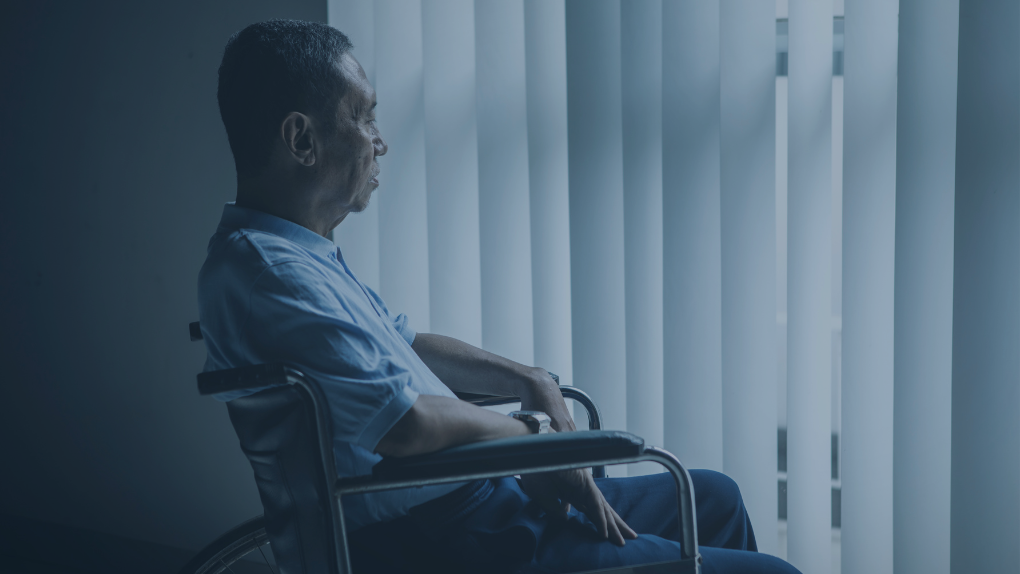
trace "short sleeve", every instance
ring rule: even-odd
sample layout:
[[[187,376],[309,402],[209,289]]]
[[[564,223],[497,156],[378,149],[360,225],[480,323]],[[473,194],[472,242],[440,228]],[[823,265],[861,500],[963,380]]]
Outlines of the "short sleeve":
[[[411,372],[393,361],[383,341],[356,323],[340,301],[330,291],[327,278],[312,266],[299,262],[287,262],[274,265],[266,269],[254,283],[250,296],[250,313],[243,330],[249,347],[261,362],[278,362],[295,367],[320,384],[332,414],[334,440],[351,443],[373,452],[380,440],[413,405],[419,394],[410,387]]]
[[[390,312],[382,299],[376,292],[366,285],[363,285],[377,305],[381,308],[395,328],[405,341],[410,345],[412,345],[417,333],[409,326],[407,316],[403,313],[396,315]]]

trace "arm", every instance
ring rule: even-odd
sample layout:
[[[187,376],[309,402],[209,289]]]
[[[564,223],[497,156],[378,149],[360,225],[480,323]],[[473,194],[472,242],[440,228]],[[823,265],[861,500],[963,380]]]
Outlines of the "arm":
[[[557,431],[571,431],[575,429],[557,385],[545,370],[520,364],[452,338],[433,334],[417,333],[411,347],[431,371],[453,391],[521,396],[522,409],[544,411],[552,418],[552,428]],[[522,476],[524,490],[551,515],[565,520],[571,504],[575,505],[592,520],[602,537],[619,546],[638,536],[610,506],[596,485],[590,473],[577,469]],[[445,441],[447,446],[491,438],[514,435],[518,430],[506,424],[507,419],[526,427],[522,422],[452,399],[444,399],[444,404],[422,403],[422,411],[436,409],[423,417],[413,413],[424,399],[442,398],[420,396],[411,411],[389,432],[404,436],[404,441],[414,441],[412,435],[434,434],[429,443]],[[445,403],[451,401],[464,406],[456,408]],[[486,429],[476,428],[475,424],[489,425]],[[504,420],[498,423],[487,414]],[[380,440],[379,451],[383,452],[384,444]],[[407,426],[398,430],[406,421]],[[488,413],[483,416],[476,411]]]
[[[377,452],[384,455],[401,457],[432,452],[462,444],[530,434],[530,430],[525,423],[453,398],[420,394],[412,406],[380,440],[376,447]]]
[[[522,409],[544,411],[551,417],[553,430],[562,431],[573,431],[575,427],[556,383],[544,369],[524,365],[483,350],[453,338],[435,334],[419,333],[414,338],[412,348],[426,365],[447,387],[456,392],[468,392],[497,395],[510,395],[522,397]]]

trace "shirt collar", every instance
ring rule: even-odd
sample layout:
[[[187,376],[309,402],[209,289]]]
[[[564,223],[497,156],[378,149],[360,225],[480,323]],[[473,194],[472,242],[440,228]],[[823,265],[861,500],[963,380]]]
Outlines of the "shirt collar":
[[[242,229],[251,229],[276,235],[293,242],[323,257],[328,257],[330,253],[336,253],[336,248],[333,242],[304,227],[290,221],[253,209],[236,206],[234,202],[229,202],[225,204],[219,227],[231,230]]]

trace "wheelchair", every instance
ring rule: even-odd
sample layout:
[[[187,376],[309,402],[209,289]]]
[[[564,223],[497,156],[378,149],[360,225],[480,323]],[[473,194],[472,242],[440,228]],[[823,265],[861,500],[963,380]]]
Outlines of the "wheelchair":
[[[583,406],[589,419],[589,431],[513,437],[463,445],[428,454],[384,459],[375,465],[368,476],[338,477],[331,440],[331,419],[319,384],[295,369],[280,364],[263,364],[198,374],[198,393],[208,395],[243,389],[263,389],[225,404],[241,445],[252,466],[265,514],[239,524],[210,543],[180,570],[180,574],[241,574],[254,564],[250,560],[260,558],[273,574],[351,574],[352,566],[341,498],[346,495],[590,467],[595,477],[605,477],[604,466],[649,461],[661,464],[673,477],[676,487],[681,537],[681,560],[596,571],[601,574],[630,574],[701,573],[701,559],[698,549],[693,485],[687,471],[675,456],[661,448],[645,445],[643,439],[627,432],[602,430],[599,408],[586,393],[572,386],[560,386],[561,394]],[[459,398],[482,407],[519,402],[519,397],[459,394]],[[189,325],[193,342],[202,338],[198,323]],[[422,565],[421,572],[433,572],[427,565]]]

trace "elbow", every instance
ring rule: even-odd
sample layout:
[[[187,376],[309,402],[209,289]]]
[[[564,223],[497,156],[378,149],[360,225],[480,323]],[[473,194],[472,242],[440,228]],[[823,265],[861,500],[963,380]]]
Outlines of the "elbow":
[[[382,439],[377,446],[376,452],[385,457],[393,457],[400,458],[418,454],[422,452],[421,448],[416,443],[417,441],[412,437],[395,437],[391,440]]]
[[[389,457],[405,457],[430,451],[427,439],[429,433],[425,432],[427,416],[421,400],[417,400],[414,404],[380,440],[376,447],[376,453]]]

